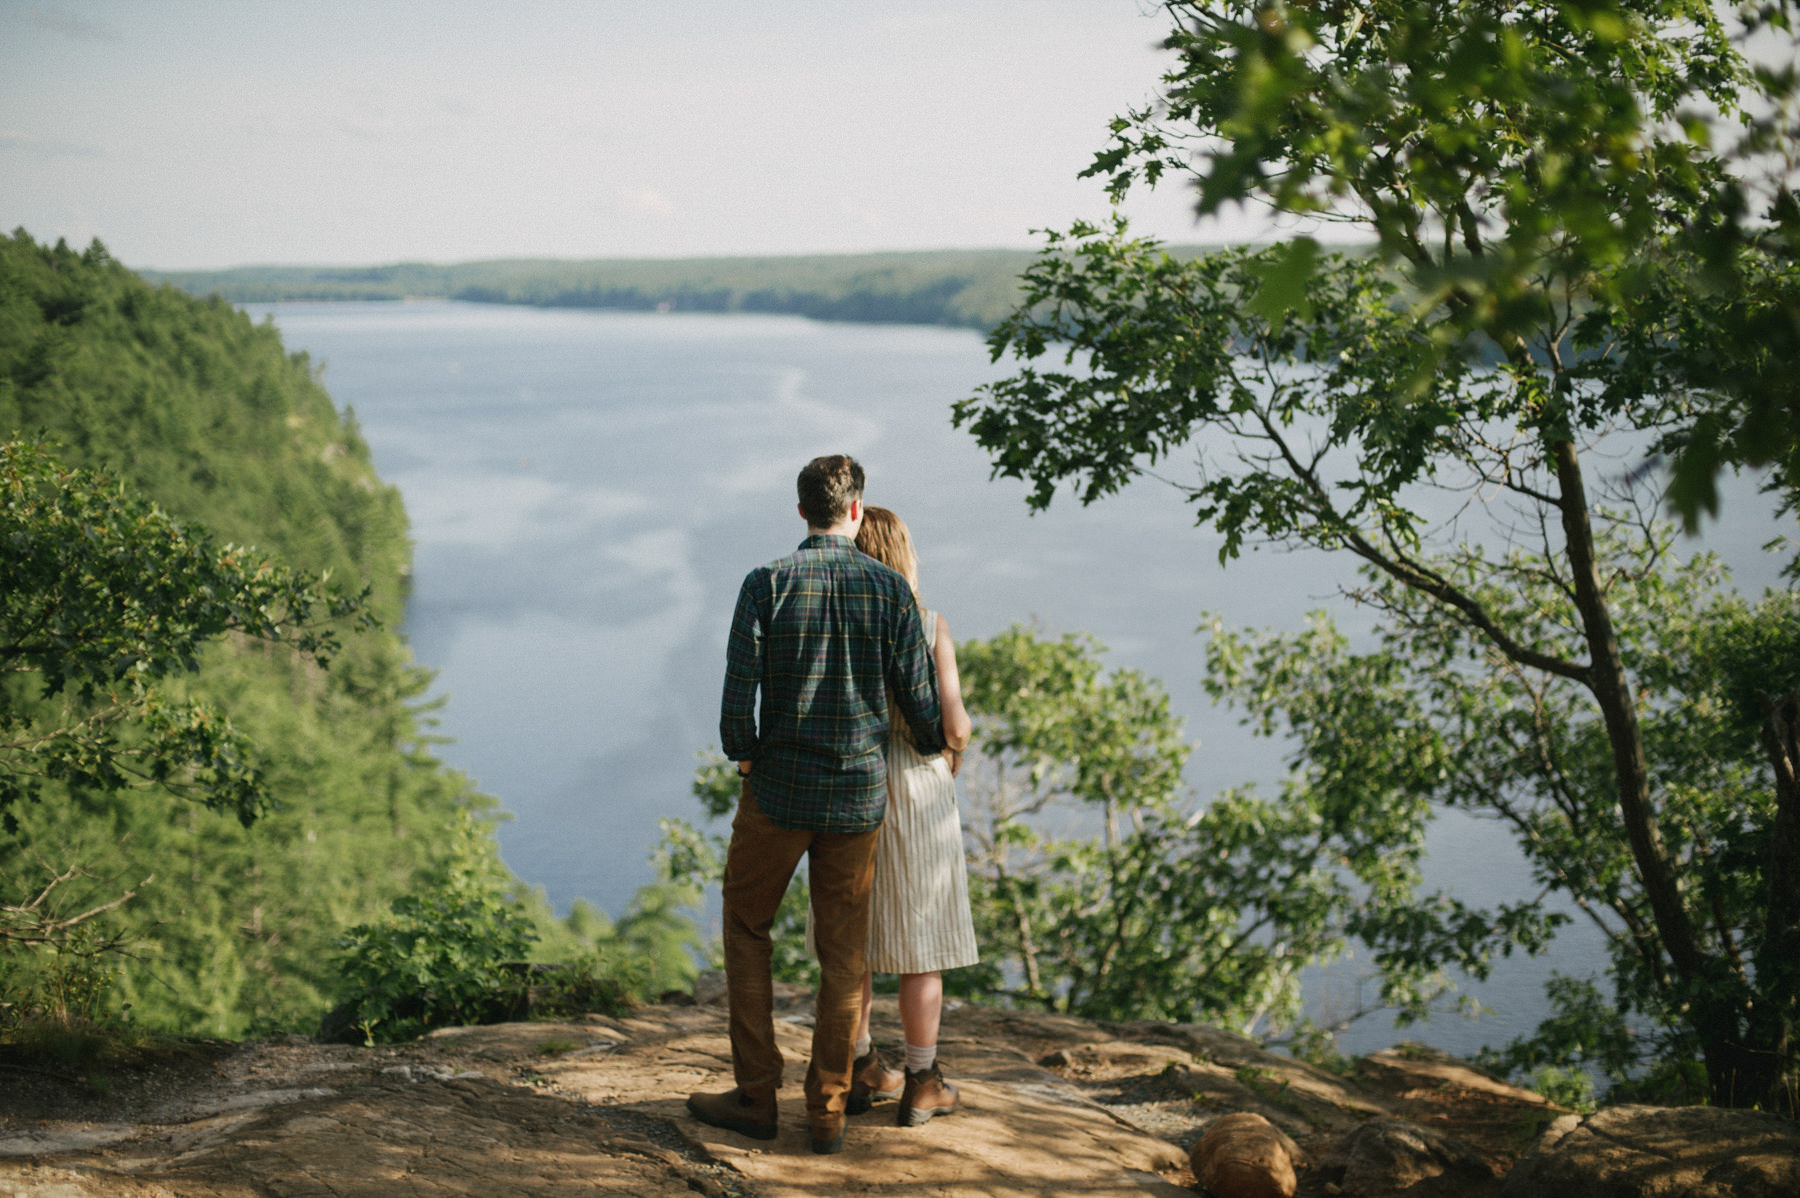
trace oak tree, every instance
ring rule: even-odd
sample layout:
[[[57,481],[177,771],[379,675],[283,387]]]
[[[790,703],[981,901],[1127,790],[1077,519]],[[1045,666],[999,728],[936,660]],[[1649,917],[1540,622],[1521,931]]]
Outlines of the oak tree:
[[[1147,474],[1173,481],[1232,558],[1249,542],[1348,552],[1381,581],[1362,590],[1402,629],[1422,604],[1482,646],[1489,669],[1526,672],[1585,706],[1604,735],[1606,770],[1581,800],[1623,848],[1636,896],[1640,946],[1692,1038],[1716,1103],[1794,1103],[1798,997],[1790,977],[1739,968],[1685,867],[1695,844],[1672,819],[1674,794],[1652,770],[1642,685],[1625,652],[1645,614],[1626,597],[1645,530],[1638,509],[1670,496],[1687,519],[1708,507],[1721,464],[1768,462],[1787,506],[1798,490],[1794,356],[1800,327],[1788,132],[1794,72],[1751,67],[1732,40],[1754,23],[1788,26],[1785,3],[1727,21],[1704,0],[1562,0],[1522,7],[1475,0],[1414,0],[1372,7],[1232,0],[1168,4],[1172,60],[1157,104],[1121,116],[1092,167],[1117,193],[1175,178],[1194,183],[1202,213],[1243,201],[1367,231],[1373,252],[1330,252],[1310,236],[1178,262],[1116,223],[1057,234],[1025,276],[1022,304],[990,340],[1018,369],[955,408],[1004,475],[1031,480],[1037,507],[1066,486],[1085,504]],[[1797,912],[1765,887],[1766,939],[1791,943]],[[1800,794],[1782,784],[1767,835],[1796,824]],[[1760,886],[1770,841],[1742,861]],[[1549,606],[1521,609],[1503,597],[1527,593]],[[1672,481],[1655,465],[1673,455]]]

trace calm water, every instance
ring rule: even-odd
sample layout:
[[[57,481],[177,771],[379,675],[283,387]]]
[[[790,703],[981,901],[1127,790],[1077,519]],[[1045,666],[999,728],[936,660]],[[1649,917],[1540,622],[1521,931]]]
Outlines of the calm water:
[[[310,351],[337,403],[354,408],[383,477],[403,491],[415,541],[415,587],[405,631],[420,662],[439,672],[444,757],[514,813],[499,835],[509,865],[563,908],[579,895],[616,914],[646,880],[659,817],[699,814],[689,792],[695,753],[715,743],[726,630],[737,586],[748,568],[791,549],[805,533],[794,508],[793,475],[812,455],[849,451],[868,468],[868,497],[905,517],[920,547],[922,591],[960,638],[991,635],[1018,621],[1092,633],[1111,648],[1110,661],[1162,679],[1197,745],[1187,779],[1199,795],[1279,774],[1279,749],[1249,736],[1199,690],[1204,645],[1192,632],[1207,611],[1236,624],[1294,627],[1351,575],[1348,561],[1311,554],[1252,554],[1222,570],[1213,535],[1194,529],[1175,493],[1147,482],[1086,510],[1060,500],[1044,516],[1028,516],[1021,484],[988,480],[988,459],[949,422],[948,405],[998,373],[974,332],[895,326],[830,325],[783,317],[558,311],[425,302],[253,306],[276,321],[289,348]],[[1511,844],[1491,826],[1454,816],[1434,826],[1431,877],[1473,903],[1526,897],[1528,876]],[[1474,1022],[1447,1015],[1416,1035],[1460,1053],[1528,1031],[1542,1015],[1539,986],[1554,962],[1529,962],[1472,991],[1497,1014]],[[1314,981],[1314,1001],[1348,1006],[1358,967],[1351,962]],[[1592,969],[1593,940],[1574,936],[1558,946],[1565,971]],[[1754,560],[1760,525],[1714,535],[1736,557]],[[1393,1029],[1364,1021],[1345,1046],[1361,1052],[1398,1038]]]

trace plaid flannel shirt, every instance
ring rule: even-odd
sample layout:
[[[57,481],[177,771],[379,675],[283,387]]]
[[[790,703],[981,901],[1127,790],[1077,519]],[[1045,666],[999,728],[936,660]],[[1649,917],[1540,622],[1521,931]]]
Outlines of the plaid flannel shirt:
[[[943,748],[935,668],[923,635],[917,601],[904,577],[859,551],[849,538],[833,534],[808,535],[796,552],[749,572],[742,585],[730,631],[720,724],[723,752],[734,761],[753,760],[754,794],[764,813],[779,827],[837,833],[867,832],[879,826],[886,809],[885,747],[889,731],[889,689],[921,752]],[[754,708],[761,689],[760,720]]]

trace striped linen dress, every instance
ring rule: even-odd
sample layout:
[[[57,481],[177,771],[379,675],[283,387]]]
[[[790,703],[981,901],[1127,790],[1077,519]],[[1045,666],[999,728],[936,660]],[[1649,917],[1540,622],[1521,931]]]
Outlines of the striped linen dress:
[[[869,970],[882,973],[926,973],[975,964],[979,959],[970,910],[962,830],[955,787],[948,763],[941,754],[920,755],[901,730],[891,730],[887,746],[888,808],[878,834],[867,956]],[[925,644],[935,644],[936,613],[922,612]]]

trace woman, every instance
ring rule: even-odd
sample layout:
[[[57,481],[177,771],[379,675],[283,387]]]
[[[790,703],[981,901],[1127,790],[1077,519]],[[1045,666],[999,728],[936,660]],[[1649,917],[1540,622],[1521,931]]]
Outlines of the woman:
[[[904,1072],[888,1067],[873,1047],[870,1034],[871,974],[865,974],[849,1113],[862,1113],[876,1100],[900,1097],[897,1124],[915,1127],[957,1108],[957,1088],[943,1080],[935,1057],[942,1003],[941,970],[973,964],[979,959],[969,905],[962,832],[953,779],[970,738],[971,722],[962,701],[954,645],[945,620],[921,606],[924,634],[934,653],[946,748],[942,754],[920,755],[902,724],[891,728],[887,748],[889,807],[878,836],[868,949],[870,971],[899,974],[899,1008],[905,1039]],[[901,573],[918,593],[916,556],[907,526],[888,509],[869,505],[855,543],[864,552]]]

